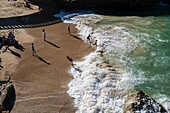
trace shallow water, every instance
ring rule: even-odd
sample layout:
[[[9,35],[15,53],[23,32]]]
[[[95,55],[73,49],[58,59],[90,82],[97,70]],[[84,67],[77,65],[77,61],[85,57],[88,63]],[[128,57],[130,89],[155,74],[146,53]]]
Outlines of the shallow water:
[[[131,94],[139,90],[143,90],[147,94],[163,105],[167,109],[169,109],[170,101],[170,81],[169,83],[170,75],[170,31],[169,33],[170,25],[170,16],[150,16],[146,17],[128,16],[107,16],[94,14],[93,13],[89,11],[84,12],[85,14],[81,13],[72,13],[63,14],[64,18],[62,19],[66,22],[76,24],[79,31],[80,36],[85,42],[91,44],[87,41],[87,37],[90,33],[91,37],[90,38],[93,43],[96,39],[98,42],[98,46],[95,52],[85,57],[83,62],[76,62],[77,66],[75,70],[73,67],[70,71],[74,78],[69,85],[69,89],[68,93],[75,98],[75,106],[79,108],[77,112],[123,112],[124,100]],[[92,13],[92,14],[87,14],[88,13]]]

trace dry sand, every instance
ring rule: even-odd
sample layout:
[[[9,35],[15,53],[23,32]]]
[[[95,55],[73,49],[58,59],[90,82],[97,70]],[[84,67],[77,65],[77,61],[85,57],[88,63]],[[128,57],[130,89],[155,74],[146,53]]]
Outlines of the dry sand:
[[[16,37],[15,39],[17,40],[21,47],[19,48],[21,49],[17,48],[16,48],[12,46],[9,47],[9,50],[5,51],[6,49],[5,45],[0,51],[0,56],[2,59],[2,64],[0,64],[4,67],[0,69],[1,74],[0,79],[8,79],[8,74],[11,74],[16,68],[16,66],[20,61],[22,57],[22,55],[24,51],[24,46],[22,49],[22,45],[25,44],[30,43],[30,41],[34,41],[34,37],[29,35],[29,33],[28,35],[24,29],[16,29],[18,30],[14,30],[14,33]],[[9,32],[13,32],[13,30],[1,30],[0,33],[1,35],[5,35],[5,37],[7,37]]]
[[[4,0],[0,0],[0,17],[3,18],[13,17],[26,15],[38,12],[40,10],[36,9],[38,10],[33,10],[29,8],[24,7],[25,5],[25,1],[23,0],[12,1]]]
[[[91,46],[87,45],[82,41],[75,38],[67,35],[67,24],[60,23],[58,24],[49,26],[41,28],[32,28],[26,30],[26,34],[30,34],[31,36],[35,37],[35,42],[31,38],[29,43],[23,43],[25,50],[24,52],[19,51],[22,57],[15,69],[12,73],[12,79],[16,89],[16,102],[12,111],[12,113],[54,113],[61,112],[72,113],[77,110],[73,107],[73,100],[67,93],[68,88],[67,84],[71,81],[72,77],[67,73],[70,67],[70,63],[66,58],[67,55],[71,57],[75,60],[79,60],[85,55],[89,54],[92,50]],[[41,60],[37,58],[32,56],[31,46],[31,42],[34,42],[37,53],[42,59]],[[42,31],[43,28],[45,28],[47,33],[47,42],[43,42]],[[71,29],[73,35],[77,35],[77,31],[72,24]],[[47,62],[51,64],[49,66]]]

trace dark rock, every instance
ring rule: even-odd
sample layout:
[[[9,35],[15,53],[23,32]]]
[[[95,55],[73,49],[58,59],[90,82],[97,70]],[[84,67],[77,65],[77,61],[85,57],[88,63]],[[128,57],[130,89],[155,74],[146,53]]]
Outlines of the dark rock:
[[[9,82],[10,79],[9,77],[9,80],[5,81],[6,80],[1,81],[0,88],[0,112],[7,111],[9,111],[9,113],[12,109],[14,105],[16,96],[15,93],[15,89],[12,83]]]
[[[30,2],[38,4],[42,4],[51,5],[62,8],[67,9],[78,9],[91,8],[95,8],[110,7],[114,8],[114,7],[131,8],[143,8],[152,6],[161,1],[163,0],[29,0]],[[168,3],[168,0],[165,0],[163,1]]]
[[[148,112],[146,111],[150,112],[150,111],[154,112],[158,112],[165,113],[167,112],[165,108],[159,103],[157,102],[152,98],[147,95],[143,92],[141,91],[139,91],[130,96],[125,100],[125,104],[124,113],[131,112],[139,111]]]

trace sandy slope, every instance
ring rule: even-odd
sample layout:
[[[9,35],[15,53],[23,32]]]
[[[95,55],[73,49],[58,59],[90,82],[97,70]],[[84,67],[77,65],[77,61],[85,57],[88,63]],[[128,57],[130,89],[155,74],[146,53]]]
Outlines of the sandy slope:
[[[9,47],[10,49],[5,52],[0,54],[0,56],[2,59],[2,63],[3,67],[0,71],[1,75],[0,74],[0,79],[8,79],[8,74],[11,74],[12,82],[14,83],[16,91],[16,101],[12,113],[55,113],[59,112],[68,113],[72,113],[76,111],[73,105],[73,100],[67,93],[68,88],[67,85],[73,78],[67,73],[70,68],[70,64],[66,57],[66,56],[70,56],[75,60],[80,60],[83,56],[88,54],[93,51],[91,47],[82,41],[77,39],[72,36],[67,36],[67,24],[60,23],[57,24],[41,28],[18,29],[14,31],[16,39],[22,48]],[[6,0],[0,0],[1,4],[0,5],[0,18],[4,18],[25,15],[37,12],[36,10],[32,10],[22,7],[16,7],[23,4],[23,0],[19,0],[16,2],[9,2]],[[40,58],[32,57],[31,44],[33,41],[35,44],[35,48],[39,57]],[[42,29],[45,28],[47,33],[47,42],[44,42],[42,36]],[[1,30],[0,35],[5,35],[6,37],[11,30]],[[71,25],[72,34],[77,36],[77,32],[75,26]],[[1,50],[1,53],[5,48],[4,46]]]
[[[48,43],[43,41],[42,34],[42,28],[27,29],[26,32],[34,37],[35,37],[35,48],[38,55],[43,59],[39,60],[38,58],[32,56],[31,45],[30,43],[23,44],[25,50],[22,56],[21,60],[15,70],[12,74],[13,83],[15,84],[16,92],[16,102],[14,108],[12,112],[17,113],[21,112],[24,113],[33,113],[37,112],[46,113],[54,113],[62,111],[68,113],[75,112],[75,108],[73,106],[73,101],[66,92],[68,89],[67,85],[70,81],[73,78],[67,73],[70,67],[70,64],[66,58],[67,55],[72,57],[75,60],[81,59],[85,55],[91,52],[92,48],[88,45],[87,45],[82,41],[75,38],[67,35],[67,24],[62,23],[46,27],[45,28],[47,32],[47,39]],[[76,35],[76,30],[72,25],[73,35]],[[47,62],[51,64],[49,66]]]

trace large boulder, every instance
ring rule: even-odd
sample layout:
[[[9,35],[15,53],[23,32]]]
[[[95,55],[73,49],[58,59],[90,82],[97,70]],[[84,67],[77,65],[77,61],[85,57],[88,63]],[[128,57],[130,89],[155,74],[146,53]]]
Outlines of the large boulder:
[[[0,112],[9,111],[9,113],[12,109],[14,105],[16,94],[15,96],[15,92],[14,85],[8,81],[10,81],[10,77],[9,80],[5,81],[6,80],[0,81]]]
[[[139,91],[130,96],[125,100],[125,104],[124,113],[126,113],[139,112],[139,111],[143,113],[154,113],[152,112],[161,113],[167,113],[166,109],[159,103],[157,102],[152,98],[147,95],[142,91]]]

